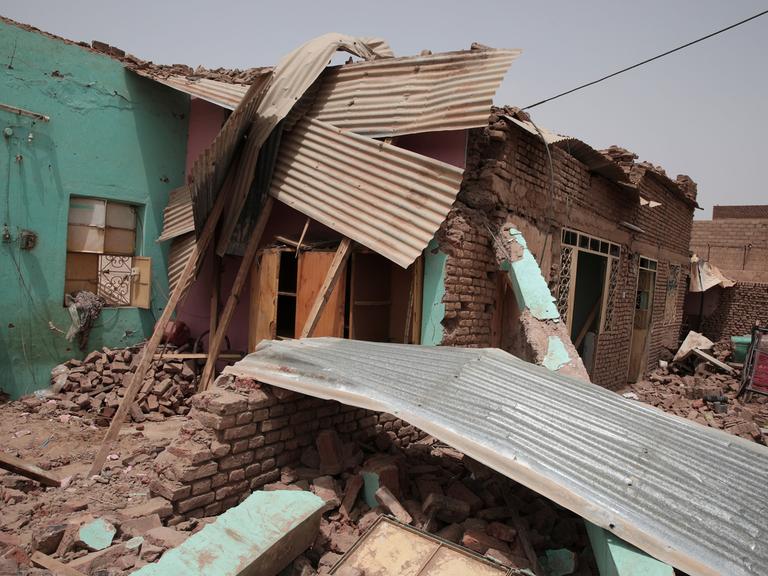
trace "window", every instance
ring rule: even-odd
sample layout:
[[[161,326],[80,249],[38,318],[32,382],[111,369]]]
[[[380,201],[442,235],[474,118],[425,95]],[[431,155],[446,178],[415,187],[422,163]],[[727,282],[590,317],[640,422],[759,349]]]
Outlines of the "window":
[[[91,198],[73,197],[70,201],[68,221],[65,293],[70,294],[82,290],[88,290],[104,298],[108,306],[131,306],[148,308],[150,299],[150,279],[151,259],[135,255],[137,224],[136,208],[128,204]]]

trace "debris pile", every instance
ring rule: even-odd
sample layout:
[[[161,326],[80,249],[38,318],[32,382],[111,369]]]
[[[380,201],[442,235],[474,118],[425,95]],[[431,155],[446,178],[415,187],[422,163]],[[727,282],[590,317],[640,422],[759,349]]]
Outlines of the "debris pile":
[[[282,467],[279,482],[265,485],[263,490],[311,490],[326,502],[326,510],[321,521],[320,531],[312,547],[294,561],[292,575],[325,574],[333,567],[380,515],[387,514],[404,523],[426,531],[511,567],[532,569],[535,563],[545,568],[549,557],[568,558],[571,569],[561,574],[596,574],[583,521],[570,512],[430,437],[411,444],[403,450],[398,449],[385,431],[375,438],[375,452],[344,457],[341,443],[334,431],[323,431],[318,435],[316,446],[307,447],[302,456],[303,468]],[[361,446],[372,451],[374,446]],[[327,472],[344,469],[336,474]]]
[[[92,352],[82,360],[72,359],[54,368],[51,374],[52,394],[46,397],[57,401],[56,407],[72,413],[88,411],[97,416],[97,424],[106,425],[117,410],[139,358],[140,347],[136,347],[114,350],[105,347],[101,350]],[[188,360],[160,359],[154,361],[145,376],[143,385],[130,409],[130,415],[134,422],[140,423],[146,420],[162,420],[167,416],[187,414],[190,409],[188,399],[196,392],[197,376]]]
[[[727,373],[706,360],[699,360],[692,354],[684,356],[683,361],[666,364],[649,373],[647,379],[630,385],[624,392],[625,397],[636,399],[707,426],[713,427],[749,440],[764,444],[768,438],[768,397],[754,394],[751,398],[737,397],[740,386],[740,375],[737,370]],[[723,364],[731,357],[732,349],[728,339],[713,344],[710,355]]]

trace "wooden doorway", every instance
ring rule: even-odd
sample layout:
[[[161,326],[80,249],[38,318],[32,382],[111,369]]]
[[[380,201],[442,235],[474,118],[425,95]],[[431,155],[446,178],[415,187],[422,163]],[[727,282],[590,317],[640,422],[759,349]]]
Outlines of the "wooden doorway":
[[[628,374],[628,382],[635,382],[644,374],[648,359],[648,348],[653,312],[653,302],[655,290],[657,262],[641,257],[640,259],[636,294],[633,327],[631,341]]]

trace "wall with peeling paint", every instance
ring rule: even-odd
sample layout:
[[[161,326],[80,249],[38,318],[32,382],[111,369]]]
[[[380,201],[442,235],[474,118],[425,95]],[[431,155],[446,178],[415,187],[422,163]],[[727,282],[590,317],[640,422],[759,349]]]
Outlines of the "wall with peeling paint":
[[[152,257],[152,308],[104,308],[90,336],[88,349],[130,345],[148,336],[167,299],[166,248],[156,243],[169,191],[183,183],[188,122],[189,97],[126,71],[120,62],[102,54],[0,21],[0,103],[48,115],[49,123],[0,110],[0,138],[0,227],[6,224],[8,235],[0,244],[0,388],[15,397],[48,386],[51,367],[68,358],[82,355],[63,335],[71,324],[67,310],[63,306],[68,208],[70,195],[112,199],[138,206],[137,255]],[[22,250],[18,237],[24,228],[38,233],[37,245],[31,250]]]

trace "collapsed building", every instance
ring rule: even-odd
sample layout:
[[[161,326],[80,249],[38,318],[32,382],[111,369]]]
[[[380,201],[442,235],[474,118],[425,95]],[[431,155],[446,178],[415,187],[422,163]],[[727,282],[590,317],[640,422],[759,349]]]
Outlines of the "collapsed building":
[[[66,479],[2,454],[2,466],[57,489],[120,486],[108,496],[125,504],[108,520],[83,516],[55,527],[35,525],[32,564],[95,572],[181,573],[214,565],[219,574],[276,573],[292,563],[293,574],[364,574],[354,555],[385,515],[397,518],[399,528],[433,546],[416,562],[422,574],[442,552],[492,573],[582,573],[615,571],[623,554],[652,573],[672,574],[671,564],[694,574],[754,574],[768,563],[759,506],[745,507],[767,469],[763,448],[638,405],[605,389],[639,378],[679,336],[695,185],[687,176],[672,178],[623,149],[596,150],[581,141],[542,129],[518,109],[491,107],[493,94],[519,51],[473,46],[471,50],[396,58],[383,40],[330,34],[311,40],[270,68],[233,73],[152,66],[103,43],[61,46],[76,62],[86,53],[85,77],[104,66],[125,92],[72,81],[75,97],[62,99],[50,85],[67,84],[75,69],[44,72],[44,93],[65,126],[91,87],[108,124],[114,95],[140,120],[123,147],[135,156],[155,134],[154,115],[177,122],[166,145],[175,147],[172,157],[156,156],[143,172],[154,186],[107,194],[62,186],[50,241],[29,214],[7,233],[19,275],[46,254],[59,263],[37,289],[58,309],[35,348],[9,347],[16,361],[33,352],[38,369],[72,349],[41,352],[69,313],[84,352],[53,369],[54,390],[21,400],[27,421],[54,415],[67,426],[74,417],[109,427],[87,470]],[[130,414],[136,439],[159,423],[182,422],[172,437],[127,457],[121,427]],[[3,107],[30,124],[5,142],[32,148],[55,117],[20,106]],[[62,41],[4,20],[23,50],[30,41],[42,57]],[[24,542],[6,537],[2,560],[24,560]],[[699,492],[709,505],[705,523],[684,498]],[[524,508],[535,526],[534,545],[517,513]],[[101,298],[98,311],[76,300],[85,291]],[[337,50],[356,57],[341,66],[327,66]],[[13,85],[35,72],[25,58]],[[141,505],[131,501],[130,487],[141,483]],[[13,487],[6,498],[23,505],[23,491]],[[739,485],[724,490],[722,476],[740,477]],[[546,498],[523,505],[525,490]],[[218,376],[222,361],[244,356]],[[14,510],[13,529],[29,522]],[[92,509],[79,504],[55,512]]]
[[[713,267],[718,273],[712,274],[710,282],[701,282],[699,288],[688,295],[685,306],[686,324],[714,340],[748,334],[756,323],[765,326],[768,322],[768,206],[752,205],[735,206],[725,205],[715,205],[712,220],[695,220],[691,240],[691,251],[698,257],[693,269],[703,266]]]

